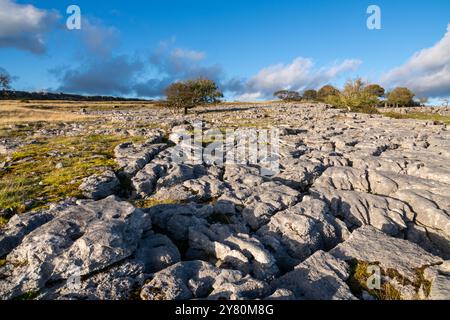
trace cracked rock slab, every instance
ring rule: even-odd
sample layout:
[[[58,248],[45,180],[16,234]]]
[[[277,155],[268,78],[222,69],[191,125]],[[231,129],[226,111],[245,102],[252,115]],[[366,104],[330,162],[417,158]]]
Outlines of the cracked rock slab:
[[[278,290],[282,289],[291,291],[297,300],[355,300],[356,298],[351,292],[345,281],[349,278],[349,273],[348,266],[344,261],[340,260],[325,252],[321,251],[317,252],[300,264],[296,266],[294,270],[275,280],[271,284],[272,290]]]
[[[233,283],[242,279],[242,274],[235,270],[219,269],[208,263],[196,260],[197,261],[186,261],[180,262],[155,274],[151,280],[143,286],[140,293],[140,297],[144,300],[184,300],[198,298],[207,298],[214,288],[225,283]]]
[[[108,170],[96,175],[85,178],[79,188],[82,192],[85,197],[89,199],[99,200],[107,197],[117,192],[120,186],[120,182],[115,173],[111,170]]]
[[[404,276],[410,279],[415,279],[417,269],[443,263],[442,259],[431,254],[422,249],[417,245],[405,240],[391,237],[371,226],[364,226],[354,231],[348,240],[331,250],[330,254],[339,259],[346,261],[354,259],[371,263],[378,262],[380,267],[385,270],[391,269],[395,270]]]
[[[406,203],[392,198],[374,195],[368,193],[355,191],[345,191],[315,187],[310,190],[313,197],[326,201],[328,203],[332,213],[337,217],[341,218],[351,230],[366,225],[370,225],[392,236],[399,236],[404,234],[408,227],[408,222],[412,222],[415,216]]]
[[[245,274],[250,274],[256,278],[264,280],[273,278],[279,273],[274,257],[264,247],[258,239],[247,234],[238,232],[239,227],[233,230],[232,226],[216,224],[212,225],[200,225],[189,227],[189,246],[188,257],[193,258],[202,258],[202,260],[207,260],[213,258],[212,262],[217,266],[238,270]]]
[[[289,270],[319,250],[329,250],[349,237],[349,233],[345,225],[334,217],[329,210],[327,205],[322,201],[305,197],[302,202],[286,210],[279,212],[272,217],[269,223],[258,230],[257,235],[268,249],[277,258],[277,263],[282,270]]]
[[[6,256],[7,265],[4,269],[3,278],[0,282],[0,295],[9,298],[16,297],[28,291],[38,291],[51,282],[62,281],[71,277],[75,274],[85,276],[104,269],[132,255],[136,248],[143,232],[151,229],[151,220],[144,212],[125,202],[120,202],[113,196],[96,202],[86,202],[80,205],[68,207],[59,213],[57,217],[31,232],[23,238],[22,243]]]

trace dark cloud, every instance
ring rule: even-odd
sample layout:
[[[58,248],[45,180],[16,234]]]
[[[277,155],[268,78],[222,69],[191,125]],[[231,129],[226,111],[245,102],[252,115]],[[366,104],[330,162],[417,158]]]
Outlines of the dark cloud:
[[[81,39],[86,49],[90,52],[97,55],[103,57],[111,55],[112,52],[119,42],[119,32],[116,28],[109,26],[104,26],[99,19],[91,18],[82,18],[82,27],[80,31]]]
[[[153,97],[162,96],[166,87],[171,83],[178,81],[202,77],[208,78],[220,83],[224,78],[224,72],[220,65],[217,64],[208,66],[203,65],[204,60],[206,55],[202,52],[173,47],[174,41],[164,42],[150,55],[149,62],[149,71],[156,76],[143,81],[135,85],[134,89],[138,96]]]
[[[87,94],[116,95],[126,95],[134,93],[132,89],[137,77],[143,68],[143,63],[138,59],[132,59],[123,55],[121,56],[116,56],[105,59],[100,59],[87,63],[85,67],[57,70],[50,71],[59,77],[61,84],[57,91]]]
[[[18,4],[11,0],[0,0],[0,47],[5,47],[14,48],[31,52],[35,54],[41,54],[46,51],[46,47],[44,39],[46,34],[55,26],[60,18],[60,15],[55,11],[45,10],[37,8],[31,5],[26,5]]]
[[[201,52],[174,47],[172,42],[163,43],[145,59],[131,58],[125,55],[115,57],[111,52],[107,52],[102,56],[93,56],[81,66],[76,66],[55,68],[48,71],[58,77],[61,83],[58,91],[88,94],[115,95],[121,94],[152,98],[163,96],[165,87],[176,81],[204,77],[211,79],[220,84],[225,77],[222,69],[218,64],[207,66],[203,65],[205,54]]]

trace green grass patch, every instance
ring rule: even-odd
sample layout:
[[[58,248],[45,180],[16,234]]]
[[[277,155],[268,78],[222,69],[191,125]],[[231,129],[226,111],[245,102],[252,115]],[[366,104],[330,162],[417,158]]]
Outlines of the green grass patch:
[[[5,217],[0,217],[0,228],[4,227],[8,222],[8,219],[4,218]]]
[[[138,208],[145,209],[160,205],[172,205],[179,204],[183,203],[181,201],[166,199],[162,200],[153,198],[148,198],[146,199],[142,199],[136,200],[132,202],[133,205]]]
[[[0,269],[2,267],[6,264],[6,260],[2,259],[0,259]]]
[[[379,263],[371,263],[359,261],[354,260],[350,262],[350,276],[347,282],[351,290],[357,297],[361,298],[363,291],[367,292],[377,300],[401,300],[400,294],[391,284],[387,283],[381,283],[380,289],[369,289],[367,285],[370,275],[367,270],[370,265],[376,265]]]
[[[450,116],[445,116],[436,114],[421,112],[417,112],[404,114],[395,112],[385,112],[387,113],[382,113],[382,115],[392,118],[397,119],[411,119],[420,120],[433,121],[445,124],[450,124]]]
[[[51,202],[59,201],[68,197],[82,197],[78,188],[84,178],[108,168],[116,169],[113,151],[118,144],[128,141],[143,142],[143,138],[108,135],[92,135],[88,136],[62,137],[41,140],[36,144],[24,146],[12,155],[12,163],[7,169],[0,172],[0,208],[11,208],[18,213],[25,211],[42,207]],[[25,208],[24,203],[29,200],[34,201]],[[57,163],[63,163],[62,168],[56,169]]]
[[[20,300],[18,301],[27,300],[34,300],[38,297],[39,293],[34,291],[29,291],[13,299],[16,300]]]

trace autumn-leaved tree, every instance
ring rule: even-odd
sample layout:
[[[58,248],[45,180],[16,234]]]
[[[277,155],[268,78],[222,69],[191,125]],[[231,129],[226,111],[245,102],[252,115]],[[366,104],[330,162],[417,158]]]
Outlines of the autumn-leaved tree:
[[[173,110],[183,110],[186,115],[189,109],[202,105],[215,103],[219,102],[223,95],[214,81],[208,79],[200,78],[201,79],[189,80],[180,82],[176,82],[167,87],[165,91],[166,97],[165,105]]]
[[[319,100],[324,101],[325,101],[327,98],[335,96],[333,97],[339,96],[340,92],[338,89],[331,85],[326,85],[319,89],[317,96]]]
[[[387,95],[388,101],[387,99],[388,104],[394,105],[397,107],[401,106],[408,107],[413,105],[414,103],[413,98],[414,100],[415,95],[412,91],[407,88],[403,87],[397,87]]]

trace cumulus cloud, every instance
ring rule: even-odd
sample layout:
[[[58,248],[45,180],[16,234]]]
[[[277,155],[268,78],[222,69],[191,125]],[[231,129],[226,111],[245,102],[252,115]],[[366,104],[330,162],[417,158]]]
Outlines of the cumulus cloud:
[[[0,0],[0,47],[10,47],[31,52],[37,54],[45,53],[46,49],[44,38],[46,33],[56,24],[60,17],[56,11],[50,11],[37,8],[31,5],[18,4],[11,0]]]
[[[328,83],[345,73],[358,69],[362,62],[358,60],[352,59],[346,60],[340,63],[336,63],[327,67],[316,68],[313,60],[308,58],[298,57],[289,64],[278,64],[266,67],[262,69],[254,76],[244,83],[239,86],[234,82],[234,86],[238,89],[234,92],[238,93],[238,98],[246,100],[251,99],[257,99],[271,96],[276,90],[285,89],[301,91],[307,88],[315,88]]]
[[[82,27],[80,31],[81,38],[85,46],[89,51],[93,53],[101,56],[105,56],[110,55],[112,51],[118,42],[118,38],[119,32],[115,27],[103,25],[98,19],[90,18],[82,18]]]
[[[50,71],[59,77],[61,84],[58,90],[64,92],[88,94],[117,95],[125,95],[133,93],[133,85],[136,81],[136,79],[143,68],[143,63],[138,59],[132,59],[124,55],[119,56],[112,56],[105,59],[97,59],[85,64],[85,67],[79,67],[68,69],[56,70]]]
[[[149,68],[148,72],[154,75],[154,76],[138,83],[133,87],[138,96],[155,97],[163,95],[164,89],[172,82],[202,77],[208,78],[220,83],[224,80],[224,72],[220,65],[216,64],[210,65],[205,65],[204,61],[206,57],[206,53],[188,49],[174,47],[175,40],[172,39],[168,41],[162,42],[150,56],[149,60]]]
[[[450,23],[443,38],[430,48],[426,48],[416,53],[404,64],[390,71],[381,78],[384,85],[391,86],[405,86],[413,90],[419,96],[437,97],[450,96]]]
[[[81,66],[60,70],[52,72],[58,75],[62,85],[57,90],[77,93],[111,95],[120,94],[126,94],[152,98],[163,96],[165,88],[173,82],[202,77],[214,80],[225,93],[240,100],[256,100],[271,97],[274,91],[281,89],[302,90],[306,88],[314,88],[328,83],[347,72],[356,70],[362,62],[358,60],[347,60],[324,67],[318,68],[311,59],[299,57],[288,64],[279,64],[266,67],[250,78],[228,78],[219,64],[206,64],[206,53],[190,49],[176,47],[174,38],[167,41],[161,42],[147,58],[131,59],[126,56],[115,57],[111,52],[107,52],[105,56],[100,58],[94,56]]]

